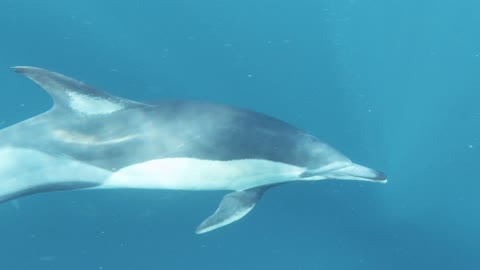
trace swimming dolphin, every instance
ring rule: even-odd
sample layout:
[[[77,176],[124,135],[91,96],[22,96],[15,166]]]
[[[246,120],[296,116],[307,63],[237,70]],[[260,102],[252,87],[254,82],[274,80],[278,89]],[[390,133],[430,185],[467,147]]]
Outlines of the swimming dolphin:
[[[13,70],[31,79],[47,91],[54,101],[53,107],[47,112],[0,130],[0,202],[39,192],[93,188],[127,188],[189,190],[228,190],[233,191],[224,197],[216,211],[198,226],[196,233],[204,233],[229,224],[245,216],[255,205],[265,191],[276,185],[296,181],[313,181],[327,179],[349,179],[385,183],[387,179],[384,174],[356,164],[335,149],[312,136],[280,120],[255,112],[223,105],[194,101],[164,101],[153,104],[140,103],[111,95],[63,75],[35,67],[17,66]]]

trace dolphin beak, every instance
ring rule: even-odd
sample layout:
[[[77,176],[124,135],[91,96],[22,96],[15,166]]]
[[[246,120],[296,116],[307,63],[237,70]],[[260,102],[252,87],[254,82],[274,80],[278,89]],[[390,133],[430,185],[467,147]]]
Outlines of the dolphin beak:
[[[332,163],[317,169],[309,170],[305,171],[299,175],[300,178],[306,180],[314,180],[333,179],[354,180],[367,181],[381,183],[387,183],[387,178],[384,173],[377,171],[361,165],[350,162],[338,162],[336,163]]]
[[[367,167],[353,163],[350,165],[331,172],[328,174],[328,178],[356,180],[368,181],[380,183],[387,183],[387,179],[386,175],[382,172],[376,171]]]

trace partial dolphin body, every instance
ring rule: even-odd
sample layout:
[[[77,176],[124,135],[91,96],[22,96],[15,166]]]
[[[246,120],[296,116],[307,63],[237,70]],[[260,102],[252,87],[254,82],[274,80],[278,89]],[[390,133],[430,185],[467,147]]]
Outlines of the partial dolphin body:
[[[49,111],[6,128],[0,131],[0,202],[39,192],[93,188],[127,188],[189,190],[230,190],[214,213],[198,226],[196,233],[204,233],[229,224],[241,218],[249,212],[267,189],[276,185],[296,181],[313,181],[327,179],[350,179],[385,183],[387,179],[384,174],[356,164],[335,149],[312,136],[284,122],[259,113],[223,105],[192,101],[165,101],[154,104],[146,104],[120,98],[95,89],[83,83],[60,74],[34,67],[18,66],[13,70],[31,79],[47,91],[53,99],[54,105]]]

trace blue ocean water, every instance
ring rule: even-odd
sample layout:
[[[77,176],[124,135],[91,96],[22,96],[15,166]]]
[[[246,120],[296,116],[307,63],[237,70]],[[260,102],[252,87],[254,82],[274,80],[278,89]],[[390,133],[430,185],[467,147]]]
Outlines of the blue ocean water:
[[[138,1],[0,0],[0,129],[47,110],[52,100],[38,87],[7,68],[16,65],[40,66],[72,76],[115,94],[141,101],[168,98],[200,99],[235,105],[269,114],[307,130],[337,148],[357,162],[386,172],[390,182],[385,185],[351,181],[329,181],[286,185],[270,190],[251,213],[236,223],[204,235],[194,235],[194,228],[216,208],[224,192],[132,191],[128,190],[60,192],[26,197],[0,206],[0,269],[76,270],[227,269],[479,269],[480,233],[479,165],[480,157],[480,1],[445,1],[302,0],[295,1],[251,0],[237,1],[151,0]]]

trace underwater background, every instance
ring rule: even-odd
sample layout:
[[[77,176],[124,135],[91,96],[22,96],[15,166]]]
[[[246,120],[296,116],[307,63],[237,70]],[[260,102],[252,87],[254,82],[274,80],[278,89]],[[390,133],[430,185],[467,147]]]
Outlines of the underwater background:
[[[224,192],[191,192],[128,190],[82,191],[38,194],[0,205],[0,270],[43,270],[264,269],[480,269],[480,1],[441,1],[309,0],[286,1],[282,0],[135,0],[0,0],[0,129],[49,109],[52,103],[47,94],[30,81],[10,71],[9,66],[30,65],[46,68],[71,76],[114,94],[141,101],[153,101],[165,98],[200,99],[235,105],[275,116],[310,132],[341,151],[356,162],[385,172],[390,179],[386,185],[354,181],[328,181],[284,185],[270,190],[252,212],[236,223],[204,235],[194,235],[194,228],[216,208]]]

